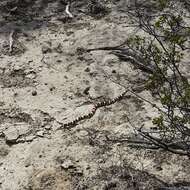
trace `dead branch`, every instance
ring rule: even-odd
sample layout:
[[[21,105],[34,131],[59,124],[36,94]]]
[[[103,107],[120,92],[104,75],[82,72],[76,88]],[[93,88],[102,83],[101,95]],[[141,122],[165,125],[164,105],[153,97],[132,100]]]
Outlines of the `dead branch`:
[[[74,17],[70,11],[69,9],[70,5],[71,4],[67,4],[66,7],[65,11],[69,17],[69,18],[73,18]]]
[[[9,36],[9,53],[12,53],[13,49],[13,45],[14,39],[13,41],[14,30],[12,30]]]

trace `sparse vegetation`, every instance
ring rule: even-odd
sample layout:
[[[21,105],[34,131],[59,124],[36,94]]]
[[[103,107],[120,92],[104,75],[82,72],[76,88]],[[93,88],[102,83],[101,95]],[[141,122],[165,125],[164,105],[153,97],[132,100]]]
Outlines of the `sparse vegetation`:
[[[185,10],[179,12],[177,6],[184,7],[184,2],[175,5],[176,1],[163,0],[144,3],[146,2],[134,1],[126,9],[126,14],[130,16],[132,20],[143,33],[135,35],[129,38],[121,45],[113,47],[106,47],[91,49],[87,51],[102,50],[110,50],[122,60],[131,62],[135,67],[148,74],[147,79],[144,83],[144,87],[152,93],[153,97],[157,99],[160,104],[160,106],[148,100],[144,100],[150,103],[153,107],[157,108],[160,116],[153,118],[152,123],[155,125],[154,130],[148,129],[145,125],[144,129],[135,126],[141,136],[147,141],[155,145],[155,148],[162,148],[177,154],[190,156],[190,93],[190,84],[186,75],[182,70],[184,65],[182,63],[189,47],[190,28],[185,20],[188,12]],[[150,14],[147,14],[148,9],[153,6],[155,11]]]
[[[189,0],[64,0],[1,0],[0,5],[0,99],[0,189],[23,190],[51,189],[56,190],[86,190],[90,189],[107,190],[179,190],[189,188],[190,168],[189,160],[190,156],[190,76],[189,72],[190,32],[190,5]]]
[[[129,11],[129,14],[134,16],[137,20],[141,29],[145,32],[145,37],[139,36],[132,37],[127,40],[127,46],[132,51],[134,56],[141,57],[141,63],[150,68],[155,69],[149,76],[145,85],[147,89],[151,91],[154,97],[157,97],[162,106],[156,106],[160,114],[159,116],[153,119],[153,123],[156,127],[155,131],[149,131],[143,132],[143,130],[139,129],[140,134],[147,140],[151,142],[157,146],[175,153],[190,156],[190,88],[190,84],[186,76],[182,71],[183,67],[182,62],[187,49],[189,49],[190,28],[184,20],[183,15],[176,12],[172,13],[171,7],[176,7],[172,2],[166,0],[158,1],[158,6],[163,11],[152,16],[145,15],[138,5],[133,11]],[[167,9],[170,11],[165,11]]]

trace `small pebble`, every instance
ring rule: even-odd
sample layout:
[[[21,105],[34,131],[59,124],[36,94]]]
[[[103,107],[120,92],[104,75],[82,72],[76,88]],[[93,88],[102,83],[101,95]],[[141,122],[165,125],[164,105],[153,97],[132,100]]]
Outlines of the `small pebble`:
[[[19,134],[17,130],[14,126],[12,126],[10,127],[3,132],[5,136],[6,141],[10,143],[12,143],[16,142],[17,138],[18,140]]]
[[[50,130],[51,128],[51,126],[50,125],[46,125],[45,128],[46,130]]]
[[[157,166],[156,169],[158,171],[162,171],[164,169],[160,166]]]
[[[43,54],[50,53],[52,51],[51,48],[46,45],[42,46],[42,52]]]
[[[90,70],[88,66],[84,71],[86,72],[90,72]]]
[[[73,162],[71,160],[67,160],[65,161],[61,164],[61,166],[64,170],[65,169],[73,168],[74,166]]]
[[[50,87],[50,91],[56,90],[55,89],[54,85],[53,87]]]
[[[42,137],[44,136],[44,132],[42,131],[38,131],[37,134],[37,136]]]
[[[32,91],[32,96],[36,96],[37,95],[37,91],[33,90],[35,91]]]
[[[86,95],[90,95],[89,94],[90,87],[86,87],[84,91],[82,92]]]
[[[28,136],[25,138],[26,142],[29,142],[35,139],[35,136],[33,135],[29,135],[31,136]]]

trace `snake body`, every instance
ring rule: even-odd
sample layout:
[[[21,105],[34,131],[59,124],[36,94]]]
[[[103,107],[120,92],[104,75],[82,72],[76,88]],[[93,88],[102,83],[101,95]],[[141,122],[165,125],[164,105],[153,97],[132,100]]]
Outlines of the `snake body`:
[[[105,106],[108,106],[115,103],[119,101],[123,98],[127,91],[125,91],[116,97],[112,99],[98,102],[95,104],[93,104],[93,107],[89,113],[85,115],[83,115],[69,122],[62,124],[62,128],[63,127],[65,128],[74,126],[79,122],[86,119],[91,119],[89,118],[93,117],[97,110],[98,109]]]

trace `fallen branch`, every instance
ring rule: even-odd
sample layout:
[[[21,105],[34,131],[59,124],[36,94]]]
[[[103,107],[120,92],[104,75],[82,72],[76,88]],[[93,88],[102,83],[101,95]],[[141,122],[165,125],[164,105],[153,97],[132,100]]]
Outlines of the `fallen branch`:
[[[126,45],[127,40],[125,40],[122,44],[114,46],[107,46],[95,48],[87,49],[86,48],[86,52],[97,51],[103,50],[103,51],[118,50],[122,50],[123,49],[122,46],[125,45]]]
[[[74,17],[70,11],[69,12],[69,8],[70,4],[67,4],[66,7],[65,12],[68,14],[69,18],[73,18]]]
[[[12,53],[13,49],[13,45],[14,39],[13,41],[14,30],[12,30],[9,36],[9,53]]]
[[[129,49],[131,48],[123,48],[124,44],[125,46],[127,42],[127,40],[122,43],[122,44],[115,46],[108,46],[96,48],[88,49],[86,49],[86,52],[97,51],[101,50],[106,51],[113,51],[110,53],[116,55],[119,59],[124,61],[128,61],[134,65],[135,66],[142,71],[147,73],[150,74],[154,74],[155,70],[155,68],[153,67],[147,66],[143,63],[146,61],[142,59],[142,55],[139,55],[133,54],[137,52],[131,52]]]
[[[140,62],[136,59],[135,58],[135,57],[125,54],[121,51],[122,52],[112,52],[112,54],[117,55],[115,56],[119,57],[119,59],[124,61],[128,61],[134,65],[135,66],[142,71],[147,73],[149,74],[153,74],[155,71],[156,70],[152,68],[148,66],[147,66],[144,64]]]
[[[169,144],[164,142],[163,143],[162,139],[157,138],[150,135],[149,133],[141,131],[141,129],[138,130],[138,131],[141,136],[151,142],[155,145],[158,146],[164,150],[168,151],[172,153],[181,155],[190,157],[190,153],[189,152],[184,150],[178,149],[179,147],[178,148],[176,144],[176,147],[170,147],[174,144],[172,143]]]

